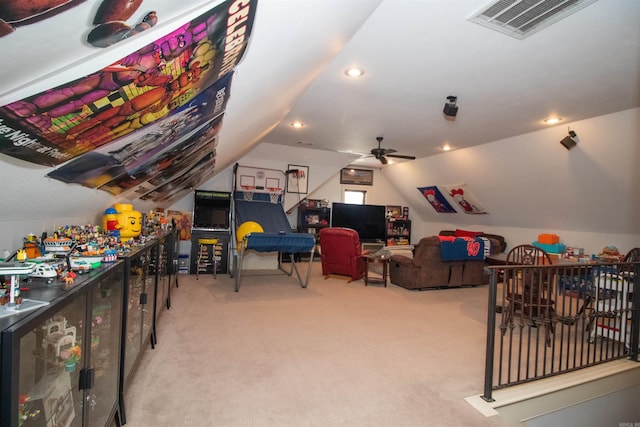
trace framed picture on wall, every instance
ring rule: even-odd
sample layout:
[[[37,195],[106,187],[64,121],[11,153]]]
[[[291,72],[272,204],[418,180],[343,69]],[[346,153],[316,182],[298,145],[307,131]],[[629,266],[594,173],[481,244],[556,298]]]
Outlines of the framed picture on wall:
[[[293,193],[308,194],[308,181],[309,167],[307,166],[289,164],[286,172],[287,178],[287,193]]]
[[[342,168],[340,175],[340,184],[370,185],[373,185],[373,170],[364,169]]]

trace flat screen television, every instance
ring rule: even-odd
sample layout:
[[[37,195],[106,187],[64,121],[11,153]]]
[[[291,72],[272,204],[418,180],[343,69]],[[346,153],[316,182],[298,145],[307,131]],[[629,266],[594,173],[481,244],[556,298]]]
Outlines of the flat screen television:
[[[207,229],[211,230],[229,229],[230,219],[230,209],[231,195],[227,192],[196,190],[194,197],[194,205],[193,228],[198,229]]]
[[[361,242],[365,243],[384,242],[386,235],[386,206],[380,205],[363,205],[340,203],[335,202],[332,204],[331,221],[331,226],[336,227],[344,227],[353,229],[357,231]]]

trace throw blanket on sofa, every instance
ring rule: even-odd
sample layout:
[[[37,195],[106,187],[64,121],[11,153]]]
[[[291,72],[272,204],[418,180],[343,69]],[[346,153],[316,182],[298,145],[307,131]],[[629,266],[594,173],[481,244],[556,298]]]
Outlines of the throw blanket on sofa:
[[[440,242],[440,252],[442,261],[484,260],[484,258],[490,254],[490,240],[483,237],[465,237],[443,236],[439,236]]]

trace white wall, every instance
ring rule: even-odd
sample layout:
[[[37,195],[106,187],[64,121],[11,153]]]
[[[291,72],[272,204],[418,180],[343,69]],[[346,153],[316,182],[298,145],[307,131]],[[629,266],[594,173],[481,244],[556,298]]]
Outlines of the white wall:
[[[310,191],[322,185],[339,171],[343,167],[350,163],[356,156],[350,154],[304,148],[292,147],[264,143],[259,145],[236,163],[242,166],[250,166],[283,171],[287,170],[289,164],[309,166],[308,185]],[[198,187],[205,190],[232,191],[233,171],[233,164],[219,173],[213,178]],[[189,194],[172,205],[170,209],[189,211],[193,210],[193,195]],[[285,191],[285,211],[299,203],[301,199],[310,196],[307,194],[289,193]]]
[[[0,250],[8,249],[11,253],[22,245],[24,237],[31,233],[39,236],[44,231],[50,233],[58,227],[66,225],[101,224],[103,211],[115,203],[132,203],[137,210],[144,212],[152,208],[153,204],[144,203],[138,200],[134,201],[114,197],[106,192],[64,183],[44,176],[53,168],[39,166],[1,154],[0,155]]]
[[[414,209],[412,217],[416,237],[421,224],[423,235],[431,235],[444,228],[460,228],[486,231],[504,235],[509,246],[535,241],[539,233],[556,233],[567,246],[583,247],[589,253],[598,253],[605,245],[615,245],[623,253],[640,244],[640,174],[638,167],[640,160],[640,109],[634,109],[554,127],[546,130],[498,141],[488,144],[404,163],[382,170],[389,180]],[[416,188],[431,185],[455,184],[466,182],[489,213],[485,215],[451,214],[436,214]],[[568,127],[576,131],[581,142],[569,152],[559,142],[567,133]]]
[[[640,109],[632,109],[483,145],[386,167],[374,172],[374,187],[362,186],[368,191],[368,203],[409,206],[412,223],[412,242],[441,230],[460,228],[485,231],[504,235],[509,246],[534,241],[540,233],[557,233],[566,245],[586,248],[587,253],[598,253],[605,245],[616,245],[622,253],[640,244],[640,127]],[[15,250],[29,233],[39,234],[60,225],[98,223],[105,208],[121,201],[104,192],[43,178],[50,168],[39,167],[0,154],[0,249]],[[288,163],[310,165],[308,197],[340,202],[343,188],[339,183],[338,171],[352,161],[352,156],[333,152],[267,144],[262,144],[237,163],[249,166],[261,166],[286,170]],[[417,186],[455,184],[465,181],[488,211],[488,215],[437,214],[417,190]],[[220,171],[200,188],[231,191],[231,167]],[[566,135],[567,125],[578,133],[581,142],[569,152],[558,143]],[[193,209],[192,194],[166,208],[189,211]],[[286,209],[297,203],[298,194],[287,194]],[[136,200],[133,207],[144,212],[154,207]]]

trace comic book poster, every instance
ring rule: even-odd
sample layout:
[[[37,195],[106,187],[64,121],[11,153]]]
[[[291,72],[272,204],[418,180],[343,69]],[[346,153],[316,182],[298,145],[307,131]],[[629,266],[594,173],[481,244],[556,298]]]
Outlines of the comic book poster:
[[[180,107],[188,103],[199,93],[209,87],[221,77],[231,72],[243,56],[251,33],[257,0],[240,2],[226,1],[152,43],[85,77],[0,107],[0,152],[27,161],[47,166],[57,165],[151,125],[160,119],[178,112]]]
[[[447,196],[453,200],[454,204],[460,207],[465,214],[486,214],[487,212],[472,192],[468,185],[461,183],[463,184],[451,185],[442,186],[446,189]]]
[[[169,151],[175,146],[180,146],[182,142],[194,133],[198,127],[210,126],[218,130],[220,125],[229,95],[233,73],[229,73],[214,84],[200,93],[188,103],[180,107],[170,116],[159,120],[113,143],[78,157],[51,172],[46,176],[69,183],[76,183],[92,188],[99,187],[114,194],[120,193],[116,186],[128,180],[134,180],[141,170],[149,169],[156,158],[164,152]],[[121,188],[129,188],[136,184],[132,184]],[[217,102],[210,102],[213,98]],[[213,135],[211,130],[208,134]]]
[[[183,170],[183,172],[170,181],[150,192],[140,197],[141,200],[152,200],[157,203],[168,203],[181,197],[211,177],[215,164],[215,156],[213,152],[204,157],[196,164],[187,170]]]
[[[437,213],[456,213],[456,211],[446,199],[440,190],[435,186],[428,186],[426,187],[417,187],[418,191],[421,193],[434,209]]]
[[[168,218],[174,222],[175,222],[176,226],[179,231],[179,236],[180,240],[191,240],[191,233],[193,212],[188,211],[184,211],[168,210],[167,213]]]
[[[200,161],[204,157],[211,154],[215,154],[215,150],[217,143],[217,135],[222,122],[220,117],[202,126],[193,134],[149,161],[98,188],[126,198],[134,198],[139,197],[164,184],[171,180],[182,171],[189,168]]]

